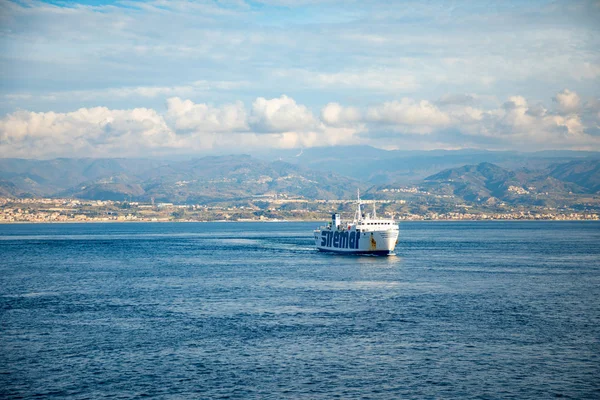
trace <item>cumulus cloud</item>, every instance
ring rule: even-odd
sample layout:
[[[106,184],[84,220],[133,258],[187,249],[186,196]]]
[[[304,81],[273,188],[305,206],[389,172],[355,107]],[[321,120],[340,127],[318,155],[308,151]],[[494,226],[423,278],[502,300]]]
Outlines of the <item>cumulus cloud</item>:
[[[113,110],[103,107],[84,108],[68,113],[18,111],[7,115],[0,122],[0,154],[5,157],[81,156],[94,155],[112,156],[121,155],[138,155],[144,151],[161,150],[177,147],[176,137],[174,133],[167,125],[162,116],[152,109],[139,108],[130,110]]]
[[[565,90],[555,96],[555,107],[547,109],[542,103],[531,104],[524,96],[511,96],[505,102],[494,107],[487,107],[449,102],[445,104],[407,98],[397,101],[389,101],[363,108],[330,103],[324,106],[317,117],[305,106],[286,96],[269,99],[259,97],[252,103],[249,112],[241,101],[217,106],[174,97],[167,99],[167,109],[163,115],[148,107],[122,110],[103,107],[83,108],[68,113],[19,111],[5,115],[0,121],[0,157],[102,156],[142,156],[150,154],[190,153],[224,148],[230,151],[245,151],[261,148],[288,148],[364,144],[394,147],[430,149],[438,147],[453,148],[471,146],[494,149],[531,150],[554,149],[577,149],[600,150],[600,100],[594,99],[582,100],[576,92]]]
[[[583,118],[577,111],[582,109],[581,100],[577,94],[568,90],[564,90],[556,95],[554,99],[557,104],[556,110],[548,110],[541,104],[530,105],[523,96],[512,96],[498,109],[481,110],[479,120],[464,121],[456,126],[465,134],[497,140],[501,148],[520,150],[564,149],[600,150],[600,139],[593,133],[600,120],[593,111],[586,114],[587,118]],[[590,111],[594,108],[591,101],[585,104]]]
[[[210,132],[229,132],[246,131],[248,130],[246,110],[242,102],[237,102],[233,104],[227,104],[221,107],[215,107],[205,104],[196,104],[189,100],[183,100],[177,97],[167,99],[167,119],[172,122],[175,128],[179,131]]]
[[[393,142],[407,144],[406,135],[417,134],[430,135],[431,139],[427,138],[419,139],[418,145],[412,144],[412,148],[432,148],[433,142],[445,148],[459,148],[463,146],[480,146],[486,148],[521,150],[535,150],[559,148],[586,149],[598,149],[600,145],[597,137],[600,133],[600,102],[594,99],[583,103],[577,93],[565,90],[555,96],[556,108],[549,111],[542,103],[531,104],[524,96],[511,96],[500,106],[484,107],[477,103],[478,95],[448,95],[434,104],[428,101],[405,98],[399,101],[386,102],[368,108],[364,111],[354,110],[347,112],[348,108],[335,103],[329,104],[320,112],[322,121],[330,125],[358,127],[362,123],[360,132],[373,143],[377,142],[377,137],[384,135],[386,140],[386,146],[394,147]]]
[[[361,120],[362,116],[361,112],[356,107],[344,107],[337,103],[328,103],[321,111],[320,119],[326,124],[332,126],[347,126],[356,123]]]
[[[282,95],[281,97],[268,100],[262,97],[257,98],[252,105],[252,111],[249,122],[253,130],[257,132],[272,132],[305,131],[314,129],[316,125],[316,121],[312,113],[306,106],[297,104],[293,98]]]
[[[431,132],[438,127],[447,126],[450,122],[450,118],[448,114],[442,111],[436,106],[425,100],[417,101],[408,98],[404,98],[400,101],[385,102],[381,105],[369,108],[366,115],[367,122],[385,125],[395,130],[399,130],[408,133],[426,134]]]
[[[579,96],[575,93],[567,89],[566,89],[559,93],[555,96],[554,101],[558,103],[558,106],[561,111],[570,113],[575,112],[579,110],[581,101]]]

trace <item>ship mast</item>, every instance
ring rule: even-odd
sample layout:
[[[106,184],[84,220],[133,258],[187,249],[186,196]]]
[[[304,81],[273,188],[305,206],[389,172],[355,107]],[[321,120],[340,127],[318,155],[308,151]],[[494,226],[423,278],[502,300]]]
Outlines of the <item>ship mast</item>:
[[[357,208],[355,216],[355,222],[357,222],[361,220],[362,218],[361,208],[360,197],[360,191],[361,190],[357,189]]]

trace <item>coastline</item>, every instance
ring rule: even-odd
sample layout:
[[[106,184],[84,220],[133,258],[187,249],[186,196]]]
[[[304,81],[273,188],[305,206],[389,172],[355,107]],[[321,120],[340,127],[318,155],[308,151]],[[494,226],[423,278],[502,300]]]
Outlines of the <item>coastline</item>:
[[[352,202],[312,202],[308,201],[291,206],[267,202],[255,204],[251,203],[243,205],[226,203],[213,205],[183,205],[160,203],[158,205],[109,201],[85,201],[73,199],[0,199],[0,224],[27,223],[105,223],[128,222],[142,223],[189,222],[310,222],[320,223],[329,219],[331,212],[352,215]],[[378,205],[380,215],[398,222],[411,221],[513,221],[517,220],[586,221],[600,220],[600,210],[592,205],[577,208],[561,207],[496,207],[454,206],[430,208],[403,203],[385,202]]]
[[[83,220],[61,221],[0,221],[0,225],[50,224],[138,224],[155,223],[159,224],[168,223],[266,223],[270,224],[283,223],[297,223],[301,222],[312,223],[323,223],[327,218],[306,220],[294,219],[264,220],[207,220],[203,221],[197,220],[158,220],[154,221],[146,220]],[[561,219],[541,218],[507,218],[465,219],[417,219],[409,219],[397,220],[396,223],[401,224],[405,222],[420,222],[424,223],[447,222],[523,222],[599,222],[599,219],[589,218],[565,218]]]

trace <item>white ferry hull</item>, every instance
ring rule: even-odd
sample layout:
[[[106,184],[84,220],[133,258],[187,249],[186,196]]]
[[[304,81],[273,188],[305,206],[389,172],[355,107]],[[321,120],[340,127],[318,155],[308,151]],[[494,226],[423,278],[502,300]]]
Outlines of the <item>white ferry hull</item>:
[[[347,254],[360,254],[389,255],[394,251],[398,238],[398,230],[366,232],[327,230],[315,230],[315,242],[316,246],[319,251],[340,253]]]

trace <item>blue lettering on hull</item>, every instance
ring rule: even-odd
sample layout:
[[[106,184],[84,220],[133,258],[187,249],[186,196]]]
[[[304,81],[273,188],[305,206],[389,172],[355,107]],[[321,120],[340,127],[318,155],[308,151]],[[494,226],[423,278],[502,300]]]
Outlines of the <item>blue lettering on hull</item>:
[[[342,248],[348,248],[348,242],[349,232],[345,231],[344,231],[340,233],[339,243],[339,247]]]
[[[343,231],[322,231],[321,236],[321,240],[320,247],[330,247],[342,249],[358,249],[359,245],[360,233],[352,231],[353,232]]]

